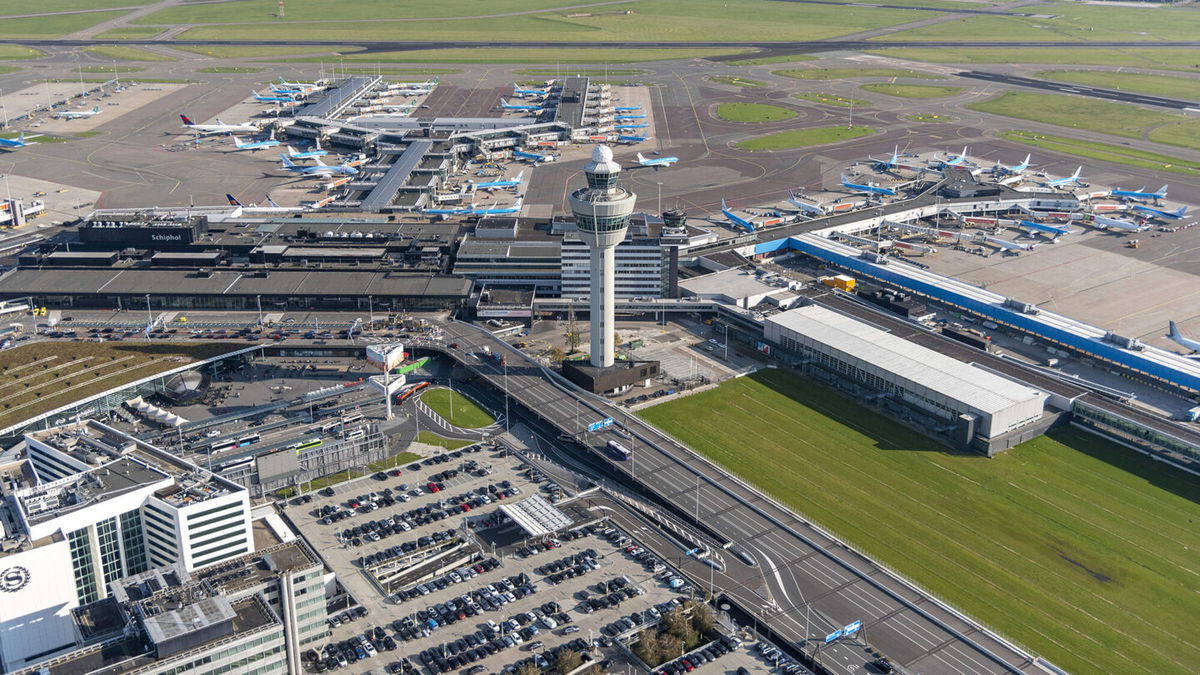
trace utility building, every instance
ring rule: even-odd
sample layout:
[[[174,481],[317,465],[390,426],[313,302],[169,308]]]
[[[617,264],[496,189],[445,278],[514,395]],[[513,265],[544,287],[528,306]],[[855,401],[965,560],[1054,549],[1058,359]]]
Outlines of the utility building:
[[[816,304],[770,316],[765,323],[765,338],[786,351],[801,357],[803,362],[856,384],[879,399],[895,401],[942,422],[940,431],[949,431],[959,447],[972,446],[990,452],[1001,437],[1025,439],[1019,430],[1034,427],[1042,420],[1046,393],[944,355]]]

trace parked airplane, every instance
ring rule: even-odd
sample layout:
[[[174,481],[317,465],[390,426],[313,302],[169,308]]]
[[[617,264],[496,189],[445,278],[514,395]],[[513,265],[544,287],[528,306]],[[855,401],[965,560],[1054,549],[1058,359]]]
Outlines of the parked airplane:
[[[1191,358],[1200,358],[1200,340],[1193,339],[1185,337],[1179,330],[1174,321],[1169,321],[1169,332],[1166,337],[1180,345],[1192,351],[1188,356]]]
[[[796,197],[794,193],[789,194],[788,202],[797,208],[802,212],[811,215],[819,217],[825,215],[825,211],[823,207],[817,204],[804,201]]]
[[[898,195],[895,189],[876,186],[872,183],[862,184],[852,183],[844,174],[841,178],[841,185],[852,190],[869,194],[892,196]]]
[[[1137,232],[1148,230],[1149,226],[1139,224],[1119,219],[1096,215],[1092,215],[1092,220],[1093,224],[1116,229],[1128,231]]]
[[[295,103],[296,101],[295,97],[285,96],[265,96],[256,91],[252,90],[253,97],[256,101],[263,102],[286,103]]]
[[[640,110],[643,108],[639,105],[634,106],[615,107],[613,110],[617,112],[630,112]]]
[[[1022,244],[1001,239],[995,237],[985,236],[984,240],[997,246],[1006,251],[1029,251],[1033,250],[1034,246],[1033,244]]]
[[[902,162],[900,158],[901,156],[898,150],[898,146],[895,146],[893,154],[889,159],[882,159],[870,157],[867,158],[875,163],[874,168],[878,170],[905,169],[911,169],[921,171],[926,171],[925,167],[920,167]]]
[[[238,206],[243,208],[243,213],[286,213],[301,212],[307,210],[303,207],[282,207],[273,201],[268,195],[266,198],[269,206],[261,207],[256,204],[244,205],[231,194],[227,193],[226,197],[230,206]]]
[[[1067,228],[1025,220],[1018,221],[1018,226],[1029,231],[1051,234],[1058,236],[1073,234],[1075,232]]]
[[[643,119],[647,118],[647,114],[634,114],[630,115],[618,115],[613,118],[617,121],[627,121]]]
[[[1120,188],[1114,188],[1109,194],[1114,197],[1122,197],[1131,199],[1159,201],[1167,196],[1168,185],[1164,184],[1157,192],[1146,192],[1144,187],[1138,190],[1124,190]]]
[[[524,159],[532,161],[536,163],[541,162],[547,162],[554,161],[555,156],[537,153],[517,150],[513,150],[513,156],[519,159]]]
[[[521,184],[523,177],[523,170],[514,178],[510,179],[480,183],[473,183],[473,187],[477,189],[486,188],[492,188],[513,187],[518,186]]]
[[[993,169],[996,172],[1011,174],[1019,174],[1030,167],[1031,154],[1027,154],[1026,158],[1020,163],[1013,166],[1007,166],[1000,163],[997,163]]]
[[[299,96],[308,93],[308,90],[293,88],[286,88],[278,86],[275,84],[270,84],[270,91],[275,94],[295,96]]]
[[[451,208],[428,208],[422,209],[422,214],[433,215],[465,215],[472,214],[475,210],[473,205],[469,207]]]
[[[285,82],[282,77],[278,84],[281,87],[295,88],[309,90],[313,90],[320,86],[316,83]]]
[[[1071,184],[1077,184],[1081,182],[1081,178],[1080,175],[1082,167],[1080,165],[1072,175],[1063,178],[1048,180],[1043,183],[1043,186],[1048,187],[1059,187]]]
[[[235,137],[234,140],[235,151],[240,150],[246,150],[255,151],[262,149],[279,146],[281,142],[273,138],[256,141],[252,141],[243,143],[239,138]]]
[[[530,111],[538,111],[542,110],[542,106],[538,105],[520,104],[514,104],[510,103],[505,99],[501,97],[500,104],[500,108],[507,110]]]
[[[668,167],[678,162],[679,161],[678,157],[645,158],[640,151],[637,155],[638,162],[641,166],[654,167]]]
[[[318,142],[313,149],[304,151],[297,151],[290,145],[286,147],[289,157],[294,160],[299,159],[309,159],[324,156],[328,154],[327,150],[321,149]]]
[[[470,212],[474,215],[499,215],[519,213],[522,207],[522,197],[518,197],[510,207],[476,208]]]
[[[646,128],[650,125],[646,124],[628,124],[626,125],[616,125],[612,128],[619,131]]]
[[[620,142],[633,143],[643,142],[648,140],[652,137],[647,136],[629,135],[618,135],[616,139]]]
[[[1159,209],[1155,209],[1147,206],[1134,204],[1133,207],[1134,211],[1144,214],[1148,217],[1163,220],[1176,220],[1184,218],[1188,207],[1184,206],[1174,211],[1166,211]]]
[[[345,164],[331,166],[323,163],[319,157],[315,159],[315,165],[309,166],[303,166],[295,164],[284,154],[279,155],[283,164],[282,169],[291,172],[310,177],[329,177],[336,175],[352,176],[360,173],[358,169]]]
[[[90,110],[84,111],[62,111],[55,113],[54,117],[61,119],[74,119],[89,118],[101,112],[101,108],[97,105]]]
[[[180,115],[185,128],[201,133],[256,133],[260,131],[259,127],[251,123],[241,124],[225,124],[218,118],[214,124],[197,124],[185,115]]]
[[[942,161],[941,163],[946,166],[959,166],[968,161],[967,153],[969,148],[965,145],[960,155],[954,156],[947,160]]]
[[[523,96],[527,95],[544,96],[550,92],[550,88],[539,89],[537,88],[522,88],[518,85],[514,85],[514,95],[519,95]]]
[[[23,130],[16,139],[10,139],[0,138],[0,148],[18,148],[25,147],[30,144],[25,139],[25,134]]]
[[[752,232],[756,231],[756,226],[750,221],[735,214],[729,210],[724,199],[721,200],[721,210],[723,215],[733,223],[747,230],[748,232]]]

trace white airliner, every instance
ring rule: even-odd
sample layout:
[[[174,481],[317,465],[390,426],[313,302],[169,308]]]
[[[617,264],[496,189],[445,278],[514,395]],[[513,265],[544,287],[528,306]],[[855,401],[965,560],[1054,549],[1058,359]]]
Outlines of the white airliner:
[[[241,124],[226,124],[217,119],[215,124],[198,124],[194,122],[186,115],[180,115],[182,121],[185,128],[196,132],[205,134],[228,133],[256,133],[260,131],[259,127],[251,123]]]
[[[89,118],[101,112],[101,108],[97,105],[90,110],[84,111],[62,111],[55,113],[54,117],[61,119],[74,119]]]
[[[1188,356],[1191,358],[1200,358],[1200,340],[1193,339],[1185,337],[1179,330],[1174,321],[1169,321],[1169,332],[1167,337],[1178,344],[1192,351]]]

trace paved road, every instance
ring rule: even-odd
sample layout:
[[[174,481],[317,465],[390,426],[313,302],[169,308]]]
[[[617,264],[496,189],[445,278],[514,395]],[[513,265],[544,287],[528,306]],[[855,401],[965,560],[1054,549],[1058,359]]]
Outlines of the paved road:
[[[841,624],[862,619],[869,641],[912,671],[928,673],[975,673],[1028,672],[1036,670],[1028,656],[897,579],[877,565],[692,453],[655,429],[598,399],[578,394],[548,380],[539,366],[511,348],[468,325],[447,325],[445,341],[460,344],[455,356],[496,387],[508,390],[516,400],[566,431],[577,432],[576,423],[612,415],[633,439],[610,432],[592,435],[589,442],[598,449],[613,439],[633,448],[634,460],[618,470],[628,471],[647,489],[686,512],[693,513],[717,535],[746,548],[758,561],[758,567],[748,567],[726,553],[729,594],[797,644],[813,643]],[[839,673],[865,672],[862,647],[834,645],[822,651],[822,663]],[[511,361],[506,369],[473,356],[484,343]],[[582,398],[582,417],[577,411]]]
[[[978,71],[963,71],[955,74],[960,77],[981,80],[1012,86],[1032,88],[1060,93],[1080,95],[1128,103],[1200,112],[1200,103],[1178,99],[1174,99],[1116,90],[1009,75]]]

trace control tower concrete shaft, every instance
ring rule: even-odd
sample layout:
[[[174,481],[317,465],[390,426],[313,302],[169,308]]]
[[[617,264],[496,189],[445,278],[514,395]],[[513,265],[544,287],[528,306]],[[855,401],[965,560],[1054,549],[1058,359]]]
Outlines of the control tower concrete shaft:
[[[591,365],[595,367],[611,367],[614,363],[615,253],[615,247],[625,239],[627,232],[627,220],[634,208],[636,195],[616,185],[621,168],[613,159],[611,148],[601,145],[595,148],[591,161],[584,169],[588,185],[571,193],[569,201],[580,238],[590,248],[590,335]]]

